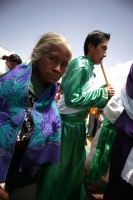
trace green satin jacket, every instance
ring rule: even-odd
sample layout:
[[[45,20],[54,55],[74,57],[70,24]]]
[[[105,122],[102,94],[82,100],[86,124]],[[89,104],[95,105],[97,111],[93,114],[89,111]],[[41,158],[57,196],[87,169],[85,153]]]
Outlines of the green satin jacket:
[[[83,92],[83,86],[84,86],[86,82],[88,82],[93,75],[94,66],[89,57],[87,56],[81,56],[71,61],[68,66],[65,74],[62,80],[61,87],[63,95],[64,93],[65,98],[65,102],[68,107],[70,107],[78,109],[88,109],[93,107],[104,108],[107,103],[109,99],[108,94],[106,87],[103,86],[98,89],[94,90],[93,89],[88,92]]]

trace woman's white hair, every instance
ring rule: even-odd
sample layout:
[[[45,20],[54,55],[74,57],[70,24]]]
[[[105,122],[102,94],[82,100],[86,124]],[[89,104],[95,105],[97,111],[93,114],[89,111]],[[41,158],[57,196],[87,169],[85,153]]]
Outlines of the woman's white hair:
[[[70,61],[72,57],[72,51],[71,47],[69,43],[65,37],[57,33],[53,32],[48,32],[50,33],[47,33],[43,35],[42,36],[39,40],[34,48],[32,53],[31,56],[31,61],[32,63],[36,63],[44,54],[48,52],[53,45],[58,46],[60,46],[67,49],[70,55]]]

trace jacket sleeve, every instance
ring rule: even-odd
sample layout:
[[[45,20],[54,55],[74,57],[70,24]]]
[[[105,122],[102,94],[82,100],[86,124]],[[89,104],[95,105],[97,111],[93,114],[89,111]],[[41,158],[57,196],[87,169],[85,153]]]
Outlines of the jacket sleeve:
[[[65,102],[68,107],[78,108],[83,109],[88,108],[86,109],[93,107],[97,107],[101,108],[105,106],[108,101],[108,94],[107,89],[103,86],[96,90],[93,90],[88,92],[84,92],[82,89],[85,83],[86,82],[91,78],[93,71],[93,70],[89,64],[89,62],[84,62],[84,66],[80,66],[80,62],[77,60],[75,60],[75,61],[71,63],[69,67],[70,67],[63,80],[63,85],[62,83],[63,89],[63,93],[65,97]]]

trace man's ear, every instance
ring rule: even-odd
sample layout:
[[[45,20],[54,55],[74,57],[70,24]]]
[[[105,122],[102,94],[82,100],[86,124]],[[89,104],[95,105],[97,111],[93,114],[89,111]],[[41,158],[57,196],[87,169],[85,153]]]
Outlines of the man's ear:
[[[94,46],[92,45],[94,44],[89,43],[88,46],[88,52],[91,52]]]

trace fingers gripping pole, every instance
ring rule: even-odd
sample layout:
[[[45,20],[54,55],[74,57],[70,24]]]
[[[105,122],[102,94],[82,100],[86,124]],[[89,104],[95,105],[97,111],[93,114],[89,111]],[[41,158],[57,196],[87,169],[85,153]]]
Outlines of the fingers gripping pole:
[[[109,81],[108,81],[106,73],[102,62],[100,63],[102,70],[103,74],[107,85],[109,85]]]

